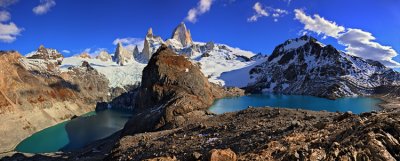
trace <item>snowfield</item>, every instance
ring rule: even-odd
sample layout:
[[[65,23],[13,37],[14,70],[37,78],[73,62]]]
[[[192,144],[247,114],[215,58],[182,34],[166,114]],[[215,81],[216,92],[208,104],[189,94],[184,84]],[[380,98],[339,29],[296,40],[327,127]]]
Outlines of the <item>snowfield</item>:
[[[248,61],[241,57],[245,57],[249,59],[256,55],[249,51],[242,50],[238,48],[233,48],[223,44],[215,44],[214,48],[208,53],[210,55],[207,57],[202,57],[200,53],[196,54],[191,57],[193,62],[197,62],[201,64],[201,70],[206,77],[208,77],[209,81],[224,86],[246,87],[250,80],[250,76],[249,71],[255,66],[265,61],[265,59],[252,60]],[[200,45],[204,45],[207,43],[198,42],[194,43]]]
[[[215,44],[214,48],[207,50],[208,56],[202,56],[205,52],[202,53],[198,52],[192,54],[191,61],[195,63],[200,63],[201,70],[206,77],[208,77],[209,81],[224,86],[246,87],[250,80],[249,71],[255,66],[265,61],[267,59],[262,58],[254,60],[250,60],[250,58],[256,55],[249,51],[242,50],[238,48],[233,48],[223,44]],[[99,72],[105,75],[109,81],[109,87],[114,88],[119,87],[123,88],[128,85],[133,85],[141,83],[142,71],[147,64],[141,63],[137,61],[129,61],[129,63],[123,66],[118,65],[117,63],[111,60],[109,61],[103,61],[93,58],[82,58],[78,56],[64,58],[61,67],[61,71],[67,71],[70,66],[80,66],[83,61],[87,61],[94,68]],[[207,43],[196,42],[195,44],[204,45]],[[173,46],[180,50],[179,46]]]
[[[141,82],[142,75],[142,71],[146,65],[146,64],[139,63],[135,61],[133,61],[124,66],[120,66],[115,62],[111,61],[107,61],[105,62],[98,59],[93,59],[95,58],[90,59],[77,57],[68,57],[63,60],[61,67],[62,72],[63,71],[67,71],[68,67],[75,66],[79,66],[81,65],[83,61],[87,61],[94,68],[99,72],[105,75],[106,77],[109,81],[109,87],[113,88],[118,87],[124,88],[125,86],[129,85],[133,85],[137,84]]]

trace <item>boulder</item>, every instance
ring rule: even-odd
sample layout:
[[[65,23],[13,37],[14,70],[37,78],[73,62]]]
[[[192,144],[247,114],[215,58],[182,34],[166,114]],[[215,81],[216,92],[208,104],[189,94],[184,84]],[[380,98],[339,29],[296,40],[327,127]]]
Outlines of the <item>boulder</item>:
[[[235,152],[234,152],[230,149],[214,149],[209,152],[209,161],[237,161],[237,157]]]

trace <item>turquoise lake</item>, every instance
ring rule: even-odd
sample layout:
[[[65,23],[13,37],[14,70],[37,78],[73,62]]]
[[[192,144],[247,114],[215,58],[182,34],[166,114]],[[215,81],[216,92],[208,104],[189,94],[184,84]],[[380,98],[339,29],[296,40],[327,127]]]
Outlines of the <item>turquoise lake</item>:
[[[75,150],[81,148],[90,143],[107,137],[122,129],[127,121],[131,116],[131,112],[127,111],[107,110],[97,112],[91,112],[81,116],[72,120],[66,121],[40,131],[27,138],[17,145],[15,150],[19,152],[34,153],[40,153],[62,151],[68,151]]]
[[[40,153],[62,151],[69,151],[79,149],[92,142],[105,138],[122,129],[127,121],[132,115],[130,111],[118,111],[109,109],[101,112],[91,112],[75,119],[64,122],[38,132],[24,140],[16,147],[16,151],[20,152],[35,153]],[[245,109],[249,106],[259,107],[268,106],[274,107],[297,108],[319,111],[324,110],[334,112],[339,111],[343,112],[350,111],[357,114],[375,110],[379,110],[378,104],[381,103],[381,100],[367,97],[355,97],[341,98],[336,100],[332,100],[310,96],[288,95],[262,94],[264,95],[252,95],[219,99],[210,107],[210,111],[218,114],[237,111]]]
[[[292,95],[265,94],[257,95],[252,95],[237,97],[233,97],[220,99],[214,102],[214,103],[209,110],[215,113],[220,114],[227,112],[232,112],[241,110],[245,109],[249,106],[258,107],[268,106],[275,107],[296,108],[319,111],[324,110],[332,112],[340,111],[341,112],[351,111],[354,113],[358,114],[363,112],[367,112],[375,110],[379,110],[378,104],[381,103],[381,100],[375,98],[365,97],[347,97],[334,100],[310,96]]]

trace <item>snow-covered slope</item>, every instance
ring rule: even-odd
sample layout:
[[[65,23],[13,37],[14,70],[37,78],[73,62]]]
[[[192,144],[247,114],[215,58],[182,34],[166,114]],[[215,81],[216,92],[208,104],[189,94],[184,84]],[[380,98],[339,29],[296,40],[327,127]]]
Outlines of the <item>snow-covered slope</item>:
[[[139,63],[135,61],[131,61],[123,66],[118,65],[116,62],[110,61],[103,61],[99,59],[91,59],[76,57],[65,57],[60,67],[62,70],[67,71],[69,67],[74,66],[80,66],[84,60],[86,61],[94,68],[99,72],[103,74],[108,78],[109,82],[109,87],[115,88],[116,87],[124,88],[126,86],[132,85],[136,85],[140,83],[142,75],[142,71],[146,64]]]
[[[225,86],[230,86],[243,87],[247,86],[250,79],[249,70],[256,65],[266,60],[262,58],[252,60],[251,58],[256,55],[249,51],[245,51],[238,48],[233,48],[223,44],[203,43],[196,42],[195,44],[198,49],[204,49],[198,51],[191,57],[194,62],[200,63],[201,70],[209,80],[211,82]]]
[[[268,60],[254,68],[250,71],[252,80],[251,84],[248,88],[252,91],[265,92],[273,92],[291,94],[297,94],[314,95],[324,97],[335,98],[343,96],[368,95],[374,93],[376,87],[384,85],[398,85],[400,81],[400,74],[376,61],[368,60],[353,56],[337,50],[333,46],[329,45],[325,46],[312,37],[305,36],[287,41],[282,44],[277,46]]]

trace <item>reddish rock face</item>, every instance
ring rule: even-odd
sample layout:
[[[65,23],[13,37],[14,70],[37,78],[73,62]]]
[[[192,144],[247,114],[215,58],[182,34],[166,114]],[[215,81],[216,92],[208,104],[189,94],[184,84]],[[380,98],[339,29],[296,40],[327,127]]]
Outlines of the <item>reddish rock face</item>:
[[[106,100],[108,91],[108,80],[101,74],[94,70],[88,70],[90,67],[73,67],[67,72],[60,73],[58,66],[51,66],[51,60],[34,60],[25,58],[17,52],[0,52],[0,113],[3,113],[20,109],[23,106],[25,111],[35,107],[51,107],[51,104],[58,101],[74,100],[78,102],[82,102],[96,104],[94,102]]]

